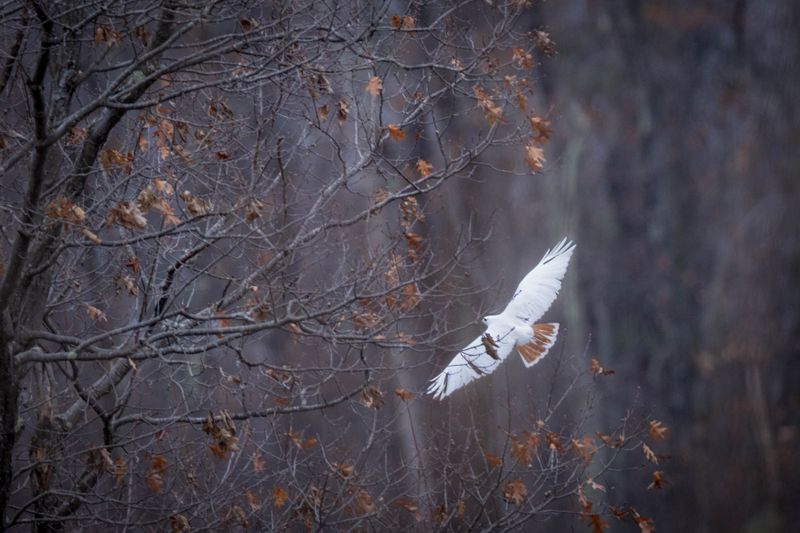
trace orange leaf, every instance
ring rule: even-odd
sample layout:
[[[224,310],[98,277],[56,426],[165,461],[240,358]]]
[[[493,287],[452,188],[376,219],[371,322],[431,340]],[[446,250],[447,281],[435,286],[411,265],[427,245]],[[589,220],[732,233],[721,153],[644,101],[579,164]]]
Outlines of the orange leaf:
[[[508,501],[517,505],[522,504],[528,494],[528,490],[524,483],[520,480],[513,480],[506,484],[503,493],[503,497]]]
[[[250,507],[252,511],[256,511],[261,508],[261,504],[256,494],[251,491],[248,488],[245,492],[245,496]]]
[[[539,443],[539,435],[525,430],[520,436],[510,435],[511,443],[511,454],[517,461],[520,465],[527,466],[532,466],[533,458]]]
[[[644,454],[647,460],[654,463],[654,464],[658,464],[658,459],[656,455],[653,451],[647,444],[643,443],[642,442],[642,446]]]
[[[257,452],[253,452],[253,457],[252,455],[253,463],[253,469],[255,473],[262,473],[265,469],[265,462],[261,454]]]
[[[361,515],[367,514],[371,513],[375,511],[375,506],[372,499],[370,494],[361,488],[356,495],[356,514]]]
[[[604,369],[600,364],[598,360],[592,357],[590,370],[592,374],[597,375],[611,375],[615,374],[615,371],[610,369]]]
[[[408,401],[414,397],[413,393],[405,389],[401,388],[397,388],[394,392],[399,398],[404,401]]]
[[[85,304],[87,315],[93,320],[97,322],[106,322],[108,319],[107,315],[101,310],[89,304]]]
[[[649,432],[651,437],[655,440],[662,440],[666,438],[666,433],[668,429],[663,423],[657,420],[650,420],[649,423]]]
[[[380,77],[376,76],[372,76],[369,81],[366,87],[365,91],[373,96],[377,96],[381,93],[382,89],[382,81]]]
[[[288,495],[280,485],[276,485],[273,492],[273,501],[276,507],[280,508],[284,506],[288,497]]]
[[[652,481],[647,488],[648,490],[653,489],[659,489],[663,488],[664,481],[663,471],[655,471],[652,475]]]
[[[544,153],[542,149],[531,142],[529,142],[525,148],[525,161],[533,172],[537,172],[543,170],[543,163],[545,162]]]
[[[545,144],[549,141],[552,131],[550,128],[550,122],[535,116],[529,116],[528,119],[531,126],[538,134],[532,140],[540,144]]]
[[[391,24],[393,28],[398,29],[413,29],[415,24],[415,18],[407,15],[403,16],[394,15],[391,19]]]
[[[386,127],[392,140],[403,140],[406,135],[404,131],[398,126],[394,124],[390,124]]]
[[[489,452],[485,452],[484,455],[487,461],[492,468],[496,468],[502,464],[502,459],[499,457]]]
[[[416,165],[418,171],[424,178],[431,174],[433,166],[423,159],[419,159]]]

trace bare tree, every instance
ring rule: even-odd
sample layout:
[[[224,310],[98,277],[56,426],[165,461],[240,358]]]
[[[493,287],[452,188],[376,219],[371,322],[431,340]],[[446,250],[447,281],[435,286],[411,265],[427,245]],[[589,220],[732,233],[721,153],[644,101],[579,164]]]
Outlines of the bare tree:
[[[555,400],[528,431],[507,425],[507,449],[489,452],[469,424],[421,430],[407,376],[441,348],[453,349],[458,329],[442,311],[476,289],[464,274],[483,235],[475,235],[466,219],[456,234],[428,243],[425,205],[448,201],[438,190],[451,180],[470,177],[494,151],[512,160],[504,170],[517,173],[540,170],[549,124],[528,109],[535,58],[553,47],[544,32],[527,33],[520,23],[528,3],[453,1],[429,5],[388,2],[110,0],[77,2],[10,1],[2,5],[2,37],[7,44],[2,73],[2,283],[0,287],[0,451],[0,500],[6,528],[28,525],[34,530],[164,528],[180,531],[240,527],[277,528],[428,527],[507,529],[570,509],[591,521],[598,515],[583,492],[589,464],[600,446],[611,451],[601,470],[622,450],[641,447],[641,431],[626,418],[616,435],[603,442],[579,435],[581,423],[550,420],[585,369],[549,397]],[[393,388],[392,409],[380,409]]]

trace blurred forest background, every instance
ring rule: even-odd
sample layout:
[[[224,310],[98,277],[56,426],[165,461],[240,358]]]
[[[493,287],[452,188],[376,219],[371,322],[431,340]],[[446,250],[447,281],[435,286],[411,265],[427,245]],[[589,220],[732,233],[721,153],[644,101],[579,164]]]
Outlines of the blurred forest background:
[[[800,181],[799,177],[800,93],[800,9],[795,1],[632,1],[539,2],[533,18],[549,30],[558,47],[558,56],[542,65],[540,81],[556,127],[555,148],[544,174],[533,180],[514,178],[500,187],[490,177],[467,192],[455,218],[476,210],[487,215],[495,208],[494,235],[484,255],[485,275],[494,276],[499,263],[509,286],[536,260],[542,233],[575,237],[578,249],[561,297],[569,347],[574,349],[591,335],[591,351],[618,374],[605,390],[601,412],[613,413],[637,394],[670,426],[669,490],[654,500],[658,528],[665,531],[789,531],[799,519],[796,498],[800,491],[800,369],[797,365],[800,342]],[[636,488],[617,485],[617,490],[632,491]]]
[[[632,531],[655,525],[658,531],[778,533],[800,522],[800,366],[800,149],[800,5],[794,0],[616,0],[397,2],[130,2],[3,2],[2,259],[2,395],[6,524],[35,531],[276,529]],[[423,395],[427,383],[479,329],[478,318],[505,305],[519,279],[564,235],[578,243],[558,299],[543,320],[561,323],[560,341],[544,362],[527,372],[517,358],[441,403]],[[549,122],[532,142],[526,112],[516,109],[523,86],[530,112]],[[588,372],[593,357],[610,372]],[[15,252],[32,251],[15,265]]]

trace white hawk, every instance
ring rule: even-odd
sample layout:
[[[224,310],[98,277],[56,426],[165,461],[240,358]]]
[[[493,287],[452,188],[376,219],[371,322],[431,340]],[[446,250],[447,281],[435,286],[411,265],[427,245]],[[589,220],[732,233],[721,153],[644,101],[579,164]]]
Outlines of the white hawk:
[[[559,323],[535,323],[547,310],[555,299],[559,290],[575,245],[565,238],[552,249],[548,250],[538,264],[521,281],[508,305],[499,315],[487,315],[481,320],[488,326],[486,331],[455,356],[446,368],[432,380],[427,392],[440,400],[467,384],[485,375],[491,374],[515,347],[526,367],[530,367],[542,360],[555,342],[559,328]]]

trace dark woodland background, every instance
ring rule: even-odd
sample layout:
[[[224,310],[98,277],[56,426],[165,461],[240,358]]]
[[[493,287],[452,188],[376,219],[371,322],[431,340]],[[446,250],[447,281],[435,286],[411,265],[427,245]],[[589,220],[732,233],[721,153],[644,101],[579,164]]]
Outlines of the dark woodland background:
[[[800,270],[800,149],[798,22],[800,7],[793,1],[606,1],[540,3],[533,18],[551,32],[560,53],[541,67],[541,83],[556,126],[556,149],[543,176],[533,180],[516,178],[494,187],[494,176],[472,187],[463,204],[454,202],[455,219],[474,209],[486,214],[501,210],[492,220],[495,232],[483,258],[486,276],[493,276],[499,264],[510,286],[538,256],[542,233],[572,236],[579,245],[560,299],[569,347],[574,349],[591,335],[591,351],[618,373],[605,390],[601,412],[617,412],[636,395],[670,426],[669,441],[673,458],[666,469],[670,488],[651,502],[659,531],[789,531],[798,520],[800,370],[798,366]],[[621,485],[616,490],[629,493],[638,488]]]
[[[441,326],[445,342],[428,351],[404,350],[402,346],[361,348],[361,356],[368,351],[377,376],[389,367],[382,389],[387,397],[386,406],[379,416],[365,404],[363,395],[360,406],[354,396],[330,411],[324,405],[318,412],[272,416],[286,405],[288,411],[306,401],[305,392],[295,390],[279,406],[266,400],[282,379],[293,381],[278,373],[257,374],[257,365],[242,370],[233,356],[204,359],[190,358],[173,366],[143,356],[135,361],[145,370],[122,368],[138,386],[133,395],[114,397],[127,410],[117,440],[130,436],[132,444],[123,462],[125,470],[119,477],[139,475],[137,489],[146,494],[140,501],[135,490],[128,493],[129,500],[103,500],[106,494],[121,492],[111,473],[114,466],[100,466],[92,474],[99,498],[81,504],[72,492],[49,508],[68,508],[77,518],[66,526],[36,526],[36,522],[49,512],[44,497],[38,501],[44,510],[18,510],[37,498],[31,491],[27,467],[33,471],[47,461],[28,453],[36,449],[36,438],[68,443],[63,448],[54,445],[45,452],[61,454],[73,481],[85,465],[86,448],[99,445],[102,451],[105,445],[119,453],[118,441],[108,437],[105,442],[92,411],[71,387],[70,378],[54,372],[49,386],[61,392],[55,408],[78,404],[86,413],[86,425],[70,433],[66,429],[55,438],[56,431],[42,437],[40,422],[48,418],[36,410],[37,393],[46,397],[51,389],[29,394],[23,400],[31,402],[22,416],[28,424],[15,441],[13,479],[7,486],[11,487],[9,507],[23,522],[28,519],[34,531],[93,530],[97,516],[102,516],[108,508],[115,512],[116,526],[122,528],[129,517],[125,517],[131,498],[140,506],[143,530],[167,530],[165,519],[170,518],[172,531],[188,531],[181,522],[174,520],[180,505],[169,499],[169,492],[147,491],[144,482],[156,477],[159,491],[162,477],[171,479],[184,452],[198,456],[196,464],[216,466],[202,470],[231,482],[239,492],[221,491],[227,509],[236,502],[237,514],[215,507],[216,501],[209,496],[192,517],[192,526],[199,529],[208,515],[219,521],[205,523],[209,529],[224,530],[232,520],[247,523],[243,517],[247,506],[241,496],[257,474],[262,475],[261,468],[248,466],[230,477],[222,473],[228,463],[211,456],[196,416],[202,418],[213,408],[215,414],[220,408],[235,410],[248,394],[238,389],[242,379],[229,379],[227,389],[219,384],[239,371],[264,389],[252,388],[248,402],[259,407],[267,405],[271,411],[248,427],[247,416],[237,419],[242,449],[248,454],[256,438],[246,442],[242,427],[264,436],[255,449],[267,456],[281,445],[290,450],[283,457],[322,454],[326,442],[336,442],[330,449],[354,454],[362,446],[361,437],[380,438],[378,448],[413,456],[409,469],[439,473],[453,471],[437,467],[458,455],[458,442],[453,439],[466,427],[479,442],[496,452],[508,440],[505,432],[531,428],[542,412],[549,412],[555,394],[569,376],[564,367],[580,368],[589,384],[582,384],[564,403],[566,414],[559,411],[549,424],[556,431],[563,431],[563,439],[580,434],[571,430],[574,423],[591,436],[597,431],[611,433],[630,412],[643,420],[659,420],[668,428],[665,439],[651,444],[661,456],[657,467],[647,463],[637,445],[626,459],[599,478],[606,491],[591,493],[611,504],[632,505],[653,520],[658,531],[776,533],[791,530],[800,522],[800,508],[797,500],[800,493],[800,4],[793,0],[538,0],[515,22],[523,32],[544,28],[555,43],[555,56],[537,55],[531,78],[535,80],[531,104],[542,117],[551,122],[552,137],[545,149],[546,164],[540,173],[518,172],[523,167],[520,145],[500,146],[500,141],[462,173],[457,169],[419,199],[425,224],[416,224],[435,260],[438,250],[457,249],[456,238],[464,233],[466,225],[474,235],[490,235],[466,254],[465,260],[452,269],[459,290],[452,292],[445,306],[435,307],[443,298],[433,301],[416,324]],[[301,214],[317,197],[316,182],[309,175],[324,184],[336,171],[322,148],[317,154],[314,142],[347,148],[348,165],[355,160],[354,154],[363,148],[358,144],[390,122],[406,121],[408,112],[416,104],[410,90],[400,105],[400,89],[393,87],[395,100],[386,105],[386,116],[374,119],[377,94],[370,96],[363,88],[369,78],[367,67],[355,69],[364,58],[335,53],[328,55],[339,61],[327,76],[352,107],[336,123],[336,97],[329,97],[321,90],[320,98],[333,98],[325,114],[330,131],[308,133],[303,118],[313,115],[316,119],[320,103],[307,101],[303,78],[286,77],[285,86],[269,85],[264,100],[269,108],[273,88],[287,102],[284,115],[264,130],[275,161],[264,163],[264,175],[273,175],[278,164],[281,172],[309,179],[295,181],[294,215],[288,209],[284,190],[283,221],[296,215],[302,226],[322,223],[344,213],[357,213],[367,205],[372,186],[385,177],[372,171],[382,169],[389,176],[384,183],[407,185],[398,178],[404,172],[399,159],[408,156],[410,162],[419,157],[435,162],[436,142],[443,139],[448,148],[480,144],[483,134],[496,125],[490,119],[488,127],[483,111],[475,112],[477,119],[465,113],[451,123],[439,139],[431,135],[432,123],[421,113],[420,123],[426,124],[425,138],[411,149],[412,128],[418,124],[406,124],[410,138],[384,149],[387,142],[375,141],[376,163],[358,171],[368,176],[355,187],[362,187],[349,197],[350,190],[336,194],[339,211],[321,212],[318,218],[303,220]],[[440,403],[422,395],[428,380],[452,358],[454,346],[462,346],[479,332],[478,316],[502,307],[521,278],[542,256],[543,252],[566,235],[578,244],[557,301],[543,319],[560,323],[562,327],[558,345],[542,364],[527,372],[515,357],[503,365],[497,372]],[[341,355],[351,340],[353,346],[364,339],[320,335],[329,345],[320,342],[317,346],[292,341],[290,334],[302,332],[289,318],[279,324],[278,307],[289,317],[293,308],[288,304],[271,308],[269,316],[258,321],[277,320],[264,333],[264,342],[245,344],[243,340],[240,354],[256,354],[274,365],[300,360],[312,367],[317,363],[312,356],[326,362],[328,355],[345,377],[335,383],[344,389],[357,381],[354,372],[357,348]],[[263,287],[276,279],[278,285],[289,279],[284,296],[297,289],[300,293],[317,280],[347,275],[348,261],[373,243],[361,238],[360,229],[349,233],[334,227],[332,237],[301,243],[296,264],[280,264],[276,274],[256,284]],[[366,478],[372,467],[374,485],[358,488],[341,488],[340,495],[361,499],[365,490],[373,490],[358,503],[362,509],[355,514],[380,516],[377,487],[384,483],[388,500],[393,490],[416,490],[432,499],[447,492],[447,475],[438,480],[444,487],[420,489],[419,481],[389,460],[358,463]],[[252,503],[248,514],[254,530],[271,524],[292,524],[301,530],[297,516],[311,517],[308,505],[303,507],[305,474],[294,479],[295,462],[279,464],[277,451],[268,463],[268,475],[275,475],[278,481],[263,482],[258,495],[270,494],[275,484],[292,482],[289,498],[295,500],[280,511]],[[201,262],[196,278],[175,276],[189,287],[185,292],[194,295],[204,304],[226,298],[221,281],[228,272],[246,271],[250,257],[237,256],[242,250],[261,250],[257,239],[228,247],[220,255],[231,254],[212,268],[213,261]],[[95,228],[102,228],[106,240],[113,231],[142,235],[150,221],[142,225],[118,223],[118,229],[102,221],[109,207],[124,198],[133,201],[141,187],[141,176],[149,178],[147,163],[143,155],[135,163],[145,165],[143,175],[114,169],[115,163],[90,160],[87,167],[100,176],[100,166],[116,171],[115,184],[130,180],[130,190],[121,195],[123,187],[108,186],[108,196],[97,201],[109,204],[91,215]],[[16,237],[17,212],[27,180],[27,162],[3,177],[5,240],[0,244],[4,262]],[[589,528],[575,520],[580,516],[574,501],[571,512],[556,508],[545,519],[532,506],[519,528],[542,531],[588,531]],[[27,139],[31,129],[31,112],[25,108],[27,86],[13,75],[4,94],[9,110],[14,105],[17,115],[8,112],[8,123],[17,129],[15,150]],[[65,332],[79,331],[76,336],[112,325],[92,324],[99,321],[86,319],[83,305],[91,299],[94,288],[80,294],[85,300],[53,304]],[[207,168],[195,163],[192,171],[200,170],[182,183],[203,184],[191,190],[206,190],[209,196],[233,182],[213,165],[225,165],[230,154],[206,155],[211,162]],[[112,248],[114,236],[102,256],[78,233],[65,230],[55,238],[79,243],[69,253],[86,253],[86,263],[104,273],[104,261],[124,264],[125,250]],[[386,22],[393,13],[414,12],[417,24],[433,23],[425,18],[436,10],[422,2],[399,3],[378,13],[384,27],[377,35],[391,44],[392,33],[408,30],[400,22],[391,28]],[[157,295],[166,299],[173,292],[171,304],[178,309],[186,296],[172,286],[172,277],[162,283],[155,266],[149,288],[142,288],[142,295],[149,291],[150,302],[141,304],[141,320],[162,311],[156,308]],[[182,260],[177,259],[186,241],[168,241],[177,244],[174,252],[167,245],[162,252],[160,237],[138,249],[143,265],[146,258],[163,268],[165,257],[182,267]],[[246,115],[257,108],[254,90],[232,83],[230,115]],[[211,328],[230,325],[230,314],[214,322],[214,315],[204,315],[185,327],[205,331],[212,343],[225,347],[224,336]],[[149,454],[152,449],[167,448],[161,440],[164,431],[157,423],[164,423],[177,442],[185,443],[162,453],[169,456],[170,473],[159,468]],[[475,12],[458,12],[453,19],[482,21],[484,16],[492,22],[474,28],[492,28],[493,2],[472,2]],[[163,420],[149,415],[171,400],[178,404],[177,383],[189,383],[187,405],[197,399],[185,413],[180,406],[167,410]],[[386,94],[396,78],[412,84],[426,79],[422,73],[408,74],[392,65],[383,69]],[[30,37],[21,62],[29,68],[35,62],[40,25],[31,13]],[[245,41],[259,31],[248,19],[239,19],[238,13],[231,15],[232,34]],[[173,113],[183,113],[199,124],[210,119],[203,104],[179,103]],[[64,360],[71,341],[42,334],[39,344]],[[141,125],[128,116],[110,140],[135,147],[137,136],[123,137]],[[85,380],[109,373],[110,363],[99,355],[97,361],[88,358],[81,376]],[[93,45],[93,23],[85,31],[84,54],[98,54],[97,50],[112,50],[104,34]],[[501,496],[502,487],[487,490],[488,508],[517,511]],[[206,30],[204,26],[183,36],[188,40],[208,39],[208,43],[231,30]],[[229,226],[231,234],[254,222],[268,227],[266,199],[257,213],[240,226]],[[242,130],[232,127],[230,155],[237,151],[257,153],[257,148],[243,143],[235,145]],[[43,235],[59,233],[43,214],[49,198],[42,200],[38,213],[42,221],[38,230]],[[285,166],[281,159],[281,140],[272,142],[280,134],[297,157]],[[588,376],[590,358],[595,358],[614,375]],[[396,385],[413,392],[413,402],[402,403],[390,392]],[[617,522],[608,516],[610,531],[636,531],[634,523]],[[661,490],[648,489],[653,468],[664,473]],[[341,460],[332,454],[315,464],[306,478],[312,477],[325,469],[316,466]],[[449,106],[447,98],[430,101],[430,117]],[[360,120],[367,127],[357,131],[355,142],[341,132]],[[416,522],[408,518],[409,528],[434,530],[426,516]],[[183,217],[186,221],[196,221],[209,214],[204,206]],[[553,450],[539,449],[543,463],[551,466],[557,455]],[[83,256],[66,265],[63,272],[82,272]],[[24,347],[33,362],[31,369],[46,357],[29,346]],[[73,190],[71,198],[81,205],[91,204],[83,190]],[[60,165],[62,154],[50,159],[55,177],[69,165]],[[346,521],[352,516],[350,507],[342,511],[342,529],[359,527]],[[277,236],[288,243],[293,232],[291,220]],[[84,137],[63,150],[65,162],[77,151],[73,144],[85,142]],[[14,23],[21,27],[19,13],[24,7],[9,7]],[[460,530],[451,501],[449,529]],[[474,99],[472,85],[458,93],[461,100]],[[255,55],[252,63],[264,69],[275,68],[276,63],[259,64],[261,56]],[[30,313],[20,313],[20,323],[45,307],[37,304]],[[398,187],[392,200],[397,205],[408,190]],[[120,310],[135,298],[117,294]],[[9,24],[3,32],[8,43],[13,41],[14,27]],[[95,90],[91,80],[75,100]],[[413,48],[420,57],[413,58],[424,64],[423,47]],[[187,85],[193,82],[192,75],[174,78]],[[28,373],[24,379],[47,381],[36,373]],[[446,67],[451,57],[445,54],[435,58]],[[169,115],[165,121],[171,135],[185,132],[175,132]],[[194,494],[194,486],[181,486],[182,494]],[[321,75],[314,83],[328,86],[329,80]],[[190,18],[178,8],[180,25]],[[242,309],[220,305],[220,313]],[[193,458],[181,466],[190,471],[194,467]],[[17,333],[6,328],[3,342]],[[141,328],[156,337],[154,325]],[[114,369],[126,362],[115,355]],[[451,27],[439,35],[458,35]],[[117,44],[123,59],[127,44]],[[319,158],[305,167],[304,157]],[[575,487],[568,487],[567,494],[574,500]],[[246,5],[253,12],[270,9]],[[29,327],[36,331],[46,329],[37,323]],[[272,50],[268,35],[263,50]],[[51,273],[53,283],[60,282],[59,274]],[[110,279],[101,292],[119,281]],[[218,373],[208,371],[219,360]],[[397,229],[395,237],[403,244],[402,233]],[[388,172],[385,162],[398,163]],[[217,485],[207,489],[216,498]],[[236,67],[234,60],[219,69]],[[514,112],[513,106],[505,108],[507,117]],[[34,435],[33,429],[37,416],[40,424]],[[88,326],[75,326],[80,317]],[[302,428],[303,438],[291,433]],[[296,517],[288,509],[297,504]],[[334,328],[356,315],[339,320]],[[355,299],[351,306],[363,312]],[[388,238],[378,246],[390,247]],[[168,162],[180,160],[170,153]],[[15,426],[8,418],[3,427]],[[342,32],[347,34],[348,26],[342,22]],[[443,459],[433,453],[445,450]],[[55,197],[58,187],[47,190]],[[212,102],[219,95],[210,90]],[[282,435],[289,435],[297,449]],[[151,11],[161,13],[154,2]],[[153,428],[137,422],[153,422]],[[193,6],[184,10],[194,16]],[[489,35],[476,36],[475,43]],[[327,375],[320,370],[322,384]],[[341,294],[332,290],[333,300]],[[56,83],[46,78],[50,88]],[[181,355],[179,348],[169,353]],[[399,52],[398,57],[414,56]],[[475,290],[463,297],[464,290]],[[202,330],[204,323],[213,330]],[[246,284],[239,295],[247,293]],[[361,336],[359,328],[350,328]],[[117,383],[127,383],[122,376]],[[203,428],[210,437],[213,431]],[[552,520],[536,524],[535,520]],[[408,40],[417,38],[412,32]],[[240,166],[249,170],[249,163]]]

